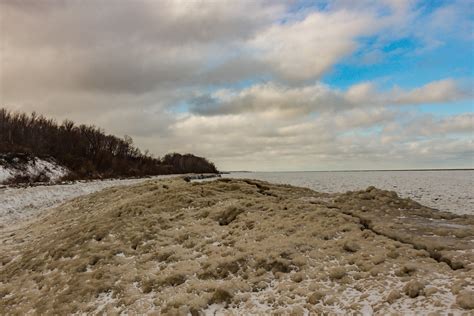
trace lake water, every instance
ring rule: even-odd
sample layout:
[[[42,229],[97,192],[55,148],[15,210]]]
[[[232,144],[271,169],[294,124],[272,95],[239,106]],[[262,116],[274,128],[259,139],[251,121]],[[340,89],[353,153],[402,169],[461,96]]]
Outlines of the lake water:
[[[474,215],[474,170],[443,170],[441,171],[359,171],[337,172],[237,172],[225,175],[226,177],[239,178],[250,178],[268,181],[274,183],[280,183],[311,188],[316,191],[332,193],[364,189],[372,185],[378,188],[395,191],[401,196],[410,198],[432,208],[459,214],[469,214]]]

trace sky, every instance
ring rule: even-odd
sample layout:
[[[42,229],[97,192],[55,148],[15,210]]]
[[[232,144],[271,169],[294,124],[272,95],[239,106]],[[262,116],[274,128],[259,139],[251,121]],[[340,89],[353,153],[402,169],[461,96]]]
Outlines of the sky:
[[[137,146],[159,157],[169,152],[192,153],[207,157],[221,170],[294,171],[327,170],[440,168],[474,168],[474,66],[474,1],[357,0],[300,1],[94,0],[0,0],[0,104],[13,111],[37,112],[61,121],[68,117],[78,123],[93,124],[116,136],[130,135]]]

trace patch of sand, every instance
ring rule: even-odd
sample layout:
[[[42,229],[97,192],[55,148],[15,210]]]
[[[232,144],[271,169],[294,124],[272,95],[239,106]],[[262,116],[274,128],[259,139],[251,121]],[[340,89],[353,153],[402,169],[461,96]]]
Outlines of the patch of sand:
[[[472,307],[474,288],[473,263],[474,217],[453,215],[432,210],[408,199],[401,199],[395,193],[372,188],[362,191],[334,194],[319,193],[308,189],[251,180],[222,179],[215,181],[192,183],[179,179],[149,181],[128,187],[112,188],[71,201],[51,211],[41,218],[5,232],[0,236],[0,314],[55,314],[78,313],[136,314],[147,313],[182,315],[221,314],[226,315],[267,313],[301,315],[312,313],[356,313],[369,314],[446,312],[463,313]]]

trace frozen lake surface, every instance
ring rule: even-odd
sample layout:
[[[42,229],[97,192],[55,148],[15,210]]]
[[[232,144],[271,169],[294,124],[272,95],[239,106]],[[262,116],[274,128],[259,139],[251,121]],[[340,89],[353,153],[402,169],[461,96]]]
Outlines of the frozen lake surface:
[[[439,171],[359,171],[335,172],[238,172],[225,175],[226,177],[239,178],[250,178],[263,180],[275,183],[282,183],[311,188],[316,191],[332,193],[364,189],[371,185],[383,189],[395,191],[403,197],[408,197],[430,207],[459,214],[469,214],[474,215],[474,170],[441,170]]]

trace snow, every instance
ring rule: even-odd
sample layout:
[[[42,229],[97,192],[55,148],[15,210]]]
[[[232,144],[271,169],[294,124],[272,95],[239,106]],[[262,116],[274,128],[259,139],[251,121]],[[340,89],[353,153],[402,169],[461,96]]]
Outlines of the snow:
[[[106,292],[104,292],[99,294],[93,304],[90,304],[91,307],[95,307],[95,311],[91,314],[107,314],[107,306],[111,305],[111,306],[115,303],[117,299],[113,297],[113,293],[110,291]]]
[[[208,306],[207,307],[203,312],[204,315],[209,316],[221,316],[226,315],[225,310],[225,305],[223,304],[212,304]]]
[[[44,160],[37,158],[36,157],[34,162],[29,164],[27,168],[27,172],[34,175],[43,172],[49,177],[52,182],[56,181],[68,174],[68,169],[56,163],[54,163]]]
[[[7,163],[4,159],[0,158],[0,184],[6,182],[12,178],[19,176],[34,178],[42,174],[48,178],[49,178],[51,182],[55,182],[69,173],[68,169],[58,164],[52,160],[47,160],[36,157],[33,157],[26,162]]]
[[[13,173],[10,169],[5,168],[4,166],[0,165],[0,183],[2,183],[9,179],[9,178],[13,177],[14,174]]]

